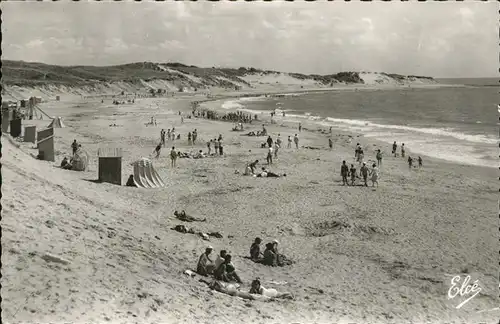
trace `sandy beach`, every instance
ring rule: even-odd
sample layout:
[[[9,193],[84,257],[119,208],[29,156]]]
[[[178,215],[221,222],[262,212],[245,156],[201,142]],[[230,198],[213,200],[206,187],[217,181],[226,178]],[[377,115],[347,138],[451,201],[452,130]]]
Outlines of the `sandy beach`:
[[[134,104],[112,105],[110,101],[76,99],[41,104],[43,109],[53,115],[62,117],[67,127],[55,130],[56,163],[35,160],[34,144],[18,142],[2,135],[3,210],[2,214],[3,318],[6,323],[90,322],[129,323],[432,323],[495,322],[498,318],[497,285],[497,189],[495,169],[455,164],[424,157],[424,168],[409,170],[405,159],[384,156],[379,188],[342,186],[340,172],[342,159],[352,164],[357,141],[364,147],[366,160],[374,160],[377,147],[390,152],[386,144],[363,138],[360,134],[333,131],[333,150],[328,149],[328,136],[306,121],[300,134],[295,125],[277,119],[277,124],[269,124],[269,117],[245,126],[245,132],[231,132],[232,123],[195,118],[181,120],[178,111],[189,114],[192,102],[204,100],[202,96],[187,95],[176,98],[138,98]],[[296,299],[267,302],[249,301],[212,291],[202,283],[183,274],[186,269],[194,269],[198,258],[208,244],[214,246],[216,255],[222,248],[228,250],[247,290],[252,279],[260,276],[263,286],[293,293]],[[175,127],[182,139],[167,144],[153,164],[167,185],[163,189],[143,189],[93,182],[97,177],[97,149],[102,146],[123,148],[123,185],[132,171],[131,162],[151,154],[159,139],[160,130]],[[272,137],[299,134],[301,149],[282,148],[270,171],[288,174],[281,178],[257,178],[241,175],[246,164],[258,158],[265,167],[266,149],[259,147],[266,138],[241,136],[248,131],[261,129],[264,123]],[[257,236],[268,242],[276,238],[280,243],[280,251],[296,262],[286,267],[265,267],[246,259],[251,244]],[[179,159],[177,168],[171,169],[167,151],[173,146],[183,152],[206,150],[206,142],[220,134],[224,137],[224,156],[201,159]],[[454,308],[463,300],[446,298],[453,275],[468,274],[482,286],[481,293],[460,309]],[[184,210],[190,215],[208,218],[206,222],[188,224],[204,232],[220,231],[224,238],[205,241],[195,235],[177,233],[170,228],[183,223],[174,217],[173,210]],[[69,157],[73,138],[92,156],[86,172],[65,171],[57,167],[64,155]],[[198,132],[198,144],[189,147],[186,135],[195,128]],[[50,121],[33,120],[22,123],[44,128]],[[221,100],[202,104],[206,108],[219,109]],[[158,126],[145,127],[151,116],[155,116]],[[63,258],[55,262],[47,259],[46,253]]]

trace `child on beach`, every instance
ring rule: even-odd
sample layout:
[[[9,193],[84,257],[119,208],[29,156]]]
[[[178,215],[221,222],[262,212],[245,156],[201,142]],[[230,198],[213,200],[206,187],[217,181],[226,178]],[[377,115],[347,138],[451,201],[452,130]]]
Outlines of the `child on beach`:
[[[292,145],[292,140],[290,134],[288,137],[288,143],[287,148],[290,149]]]
[[[378,169],[375,163],[372,165],[372,169],[370,175],[371,175],[372,187],[374,187],[376,183],[377,187],[378,187]]]
[[[347,178],[349,173],[349,169],[346,163],[346,161],[343,161],[341,168],[341,173],[343,184],[344,185],[348,185],[348,181]]]
[[[176,162],[178,155],[176,151],[175,152],[175,147],[172,147],[170,154],[171,164],[172,167],[176,167]]]

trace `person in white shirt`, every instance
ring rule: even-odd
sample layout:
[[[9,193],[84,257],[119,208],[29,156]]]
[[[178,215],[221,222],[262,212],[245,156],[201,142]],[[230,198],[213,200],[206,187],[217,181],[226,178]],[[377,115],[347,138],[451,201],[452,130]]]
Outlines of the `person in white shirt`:
[[[273,164],[273,148],[271,147],[268,148],[268,153],[266,159],[268,164],[271,165]]]

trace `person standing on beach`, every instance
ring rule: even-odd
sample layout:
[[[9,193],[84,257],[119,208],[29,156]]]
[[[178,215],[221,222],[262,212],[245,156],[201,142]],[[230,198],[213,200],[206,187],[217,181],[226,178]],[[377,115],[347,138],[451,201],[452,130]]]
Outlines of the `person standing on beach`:
[[[192,136],[191,132],[188,132],[188,145],[190,145],[191,147],[192,143]]]
[[[271,136],[268,136],[267,141],[268,147],[271,148],[273,144],[273,140],[272,140]]]
[[[378,149],[376,154],[376,158],[377,160],[378,166],[381,166],[382,162],[382,154],[380,149]]]
[[[375,187],[375,183],[376,184],[378,188],[378,169],[375,163],[372,165],[372,169],[370,174],[372,183],[372,187]]]
[[[404,143],[402,143],[401,150],[401,155],[403,159],[405,156],[405,148]]]
[[[160,133],[160,142],[164,148],[165,145],[165,131],[163,128]]]
[[[296,146],[297,150],[299,147],[299,139],[297,134],[295,134],[294,138],[294,142]]]
[[[167,131],[167,140],[170,141],[171,137],[171,131],[169,128]]]
[[[341,167],[341,175],[343,183],[343,185],[348,185],[348,180],[347,178],[349,173],[349,169],[347,165],[345,160],[344,160]]]
[[[216,139],[214,139],[214,147],[215,155],[218,155],[219,153],[219,141]]]
[[[281,147],[282,143],[282,141],[279,133],[276,140],[277,141],[275,141],[278,146]]]
[[[211,141],[207,141],[206,145],[207,143],[208,155],[209,157],[211,154],[212,139],[209,140]]]
[[[351,186],[354,186],[355,184],[356,174],[357,176],[356,171],[356,169],[352,163],[351,166],[351,167],[349,171],[350,172],[351,182]]]
[[[175,129],[174,127],[171,132],[172,141],[175,141],[176,138]]]
[[[329,130],[329,134],[332,134],[332,127],[330,126]]]
[[[302,129],[302,124],[300,123],[299,122],[298,129],[300,133]]]
[[[274,158],[276,158],[277,160],[278,155],[278,151],[280,147],[277,142],[275,142],[274,147]]]
[[[423,161],[421,157],[419,155],[418,158],[418,167],[421,168],[423,163]]]
[[[219,150],[219,155],[222,156],[223,156],[223,145],[222,140],[221,138],[218,142]]]
[[[395,140],[392,146],[392,155],[393,153],[395,158],[397,155],[397,145]]]
[[[411,156],[409,156],[407,162],[408,160],[409,169],[411,169],[413,165],[413,158],[412,160]]]
[[[172,167],[176,167],[176,162],[178,155],[176,151],[175,152],[175,147],[172,147],[171,151],[170,152],[171,165]]]
[[[267,157],[266,158],[268,165],[272,165],[273,163],[273,148],[270,146],[268,149]]]
[[[365,162],[363,162],[363,164],[361,168],[360,167],[360,172],[362,176],[364,181],[364,185],[367,187],[368,187],[367,183],[368,173],[369,172],[368,167],[367,167]]]
[[[197,135],[197,129],[194,129],[194,130],[192,134],[193,145],[197,144],[196,143]]]
[[[292,146],[292,140],[290,134],[288,137],[288,142],[287,147],[289,150]]]
[[[332,150],[333,146],[333,142],[331,138],[329,138],[328,141],[330,150]]]

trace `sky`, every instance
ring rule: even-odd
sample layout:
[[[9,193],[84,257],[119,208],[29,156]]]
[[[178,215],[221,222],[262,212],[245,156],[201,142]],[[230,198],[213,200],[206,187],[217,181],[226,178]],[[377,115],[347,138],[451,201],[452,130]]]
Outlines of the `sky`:
[[[498,4],[494,2],[378,2],[370,3],[334,1],[298,2],[206,2],[68,2],[2,2],[3,59],[19,60],[62,65],[110,65],[144,61],[164,63],[175,62],[206,67],[254,67],[264,69],[311,74],[330,74],[342,71],[368,71],[446,77],[494,77],[498,76],[499,58]]]

